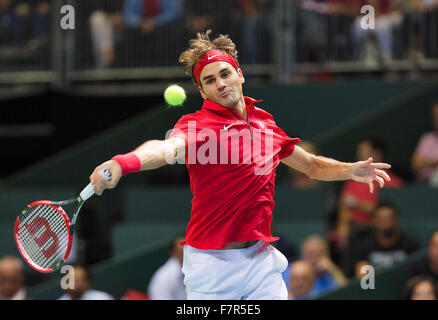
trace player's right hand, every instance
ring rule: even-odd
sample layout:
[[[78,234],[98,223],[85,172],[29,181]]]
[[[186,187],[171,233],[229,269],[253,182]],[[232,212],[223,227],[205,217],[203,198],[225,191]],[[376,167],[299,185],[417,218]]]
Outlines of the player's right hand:
[[[112,189],[116,187],[119,181],[122,176],[122,169],[118,163],[114,160],[109,160],[96,167],[90,177],[90,181],[94,186],[94,193],[100,196],[105,189]],[[108,169],[111,173],[111,180],[106,180],[102,173],[104,169]]]

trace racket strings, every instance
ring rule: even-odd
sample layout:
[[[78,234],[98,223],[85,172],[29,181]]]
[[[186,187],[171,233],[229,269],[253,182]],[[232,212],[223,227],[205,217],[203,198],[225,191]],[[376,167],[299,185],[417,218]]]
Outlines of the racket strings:
[[[31,221],[29,225],[27,220],[24,225],[24,229],[19,233],[25,235],[23,242],[32,260],[38,265],[45,268],[47,267],[51,268],[56,266],[59,262],[65,247],[68,240],[63,233],[63,222],[58,220],[63,220],[54,208],[52,211],[50,207],[46,206],[41,210],[35,209],[29,216],[35,215],[35,219],[25,219]],[[45,221],[50,221],[50,224],[49,224]]]
[[[20,222],[18,231],[21,244],[27,255],[30,260],[37,265],[43,268],[55,269],[63,260],[64,255],[67,249],[69,236],[66,224],[60,213],[54,208],[48,205],[38,205],[31,208],[19,218]]]

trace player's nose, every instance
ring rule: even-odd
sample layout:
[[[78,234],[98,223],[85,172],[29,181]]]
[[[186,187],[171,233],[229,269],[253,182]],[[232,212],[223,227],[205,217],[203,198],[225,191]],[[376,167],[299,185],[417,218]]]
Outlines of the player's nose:
[[[226,86],[225,80],[221,79],[216,82],[217,89],[218,91],[222,91]]]

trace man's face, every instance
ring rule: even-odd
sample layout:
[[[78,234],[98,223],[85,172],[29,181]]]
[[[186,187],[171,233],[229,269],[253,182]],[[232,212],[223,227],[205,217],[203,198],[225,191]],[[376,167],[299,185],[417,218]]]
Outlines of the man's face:
[[[200,75],[201,88],[199,88],[201,94],[204,99],[210,100],[224,107],[233,107],[238,103],[242,96],[242,85],[244,82],[244,78],[240,69],[236,70],[233,66],[226,62],[219,61],[206,65],[203,69]]]
[[[72,299],[79,299],[89,288],[89,281],[88,281],[86,272],[83,268],[79,268],[75,267],[74,270],[74,289],[69,289],[67,290],[70,295],[71,295]]]
[[[7,10],[9,8],[11,0],[0,0],[0,10]]]
[[[320,260],[326,256],[326,249],[325,245],[321,242],[320,241],[312,240],[313,241],[309,241],[303,246],[303,250],[302,255],[303,259],[311,264],[316,271],[318,264]]]
[[[22,272],[11,264],[12,265],[3,266],[0,272],[0,297],[8,299],[14,296],[21,288],[23,284],[24,279],[23,278]]]
[[[373,149],[371,144],[367,141],[363,141],[357,146],[356,159],[359,161],[364,161],[368,159],[369,157],[373,157],[374,162],[379,162],[383,161],[383,157],[382,152]]]
[[[418,283],[414,289],[411,296],[411,300],[436,300],[435,292],[433,286],[430,282],[426,281],[421,281],[423,282]]]
[[[295,297],[303,297],[308,295],[311,291],[313,287],[314,281],[314,275],[313,270],[310,264],[303,262],[297,262],[291,265],[291,271],[289,280],[290,285],[290,289],[292,293]]]
[[[389,237],[393,235],[394,230],[398,230],[398,217],[396,213],[391,207],[381,207],[375,212],[374,225],[378,232],[382,232],[385,235]]]

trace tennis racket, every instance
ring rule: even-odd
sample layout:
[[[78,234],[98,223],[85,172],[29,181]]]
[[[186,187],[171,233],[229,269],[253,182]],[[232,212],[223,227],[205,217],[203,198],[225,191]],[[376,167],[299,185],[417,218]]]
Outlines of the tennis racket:
[[[42,200],[30,203],[16,218],[15,227],[15,241],[18,249],[23,258],[31,267],[40,272],[49,273],[57,270],[63,266],[70,253],[73,241],[74,228],[81,208],[85,201],[94,195],[94,185],[89,183],[82,191],[77,198],[56,202],[54,201]],[[63,206],[76,203],[76,207],[73,214],[71,222],[63,207]],[[105,180],[111,180],[111,173],[107,168],[102,171]]]

